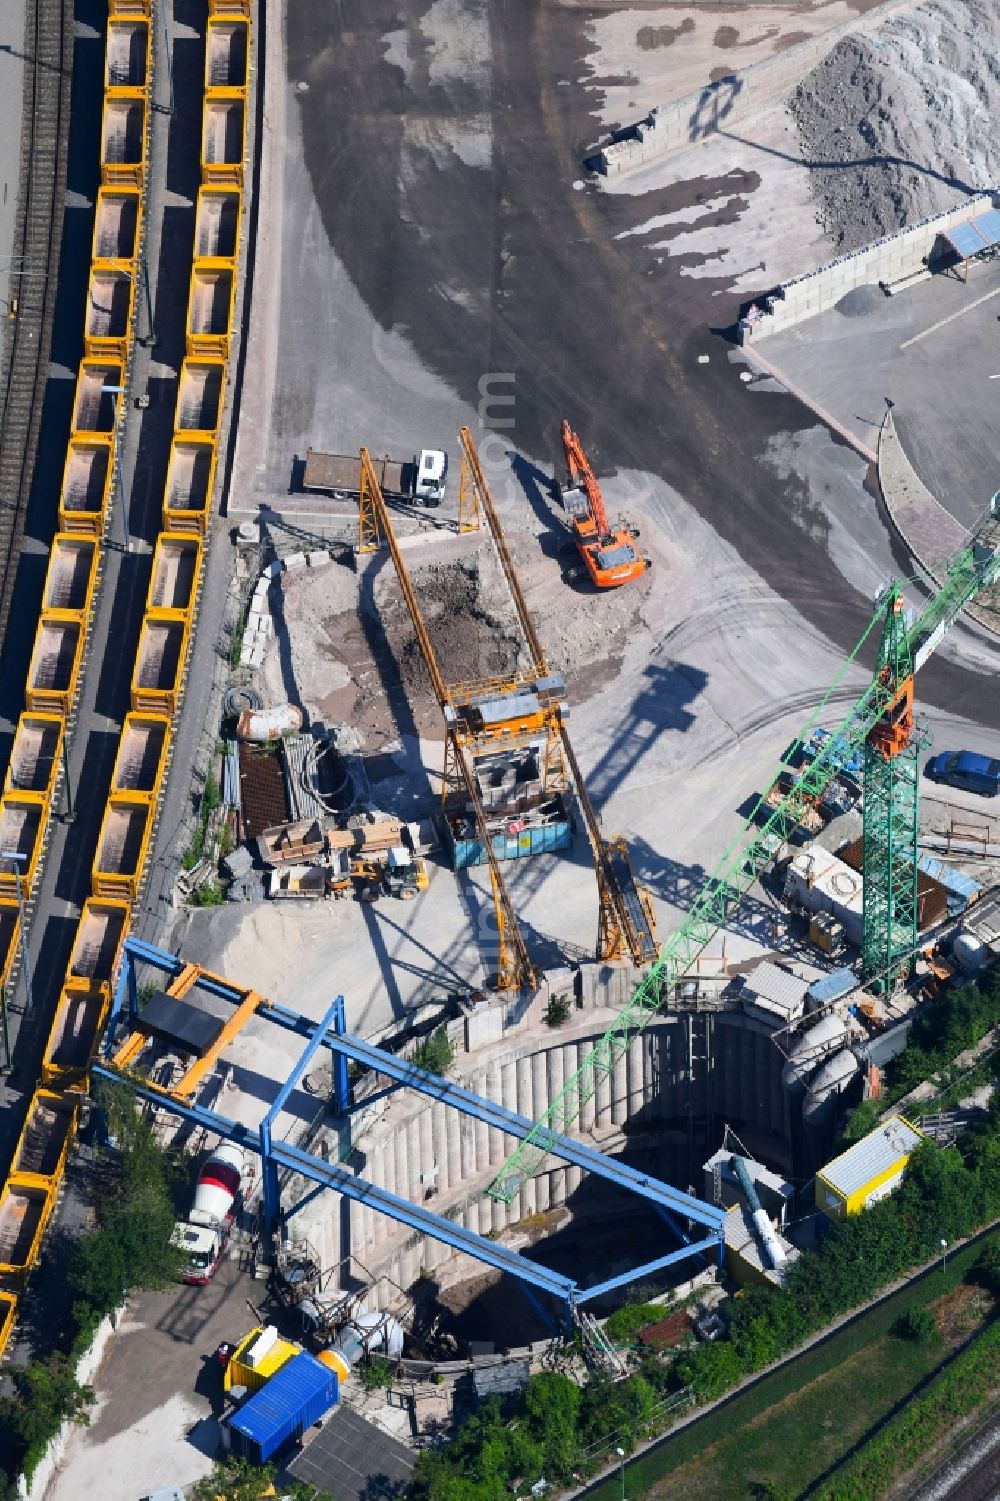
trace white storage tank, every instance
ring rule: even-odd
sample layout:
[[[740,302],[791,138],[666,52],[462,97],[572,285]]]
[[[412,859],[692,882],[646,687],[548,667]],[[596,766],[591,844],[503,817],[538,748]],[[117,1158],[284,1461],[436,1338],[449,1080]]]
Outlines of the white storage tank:
[[[816,1126],[825,1122],[837,1098],[848,1086],[858,1073],[859,1065],[852,1051],[844,1047],[821,1066],[810,1081],[803,1104],[803,1119],[806,1125]]]
[[[835,1049],[842,1046],[847,1036],[847,1025],[841,1017],[831,1013],[824,1016],[805,1031],[794,1044],[792,1052],[782,1071],[782,1081],[784,1088],[790,1091],[797,1091],[804,1088],[809,1075],[823,1058]]]
[[[245,709],[240,715],[236,729],[237,739],[258,743],[276,739],[287,733],[293,733],[301,728],[303,720],[302,712],[294,705],[288,703],[267,709],[253,710]]]
[[[964,930],[955,937],[952,947],[952,953],[956,962],[964,972],[971,975],[979,972],[989,963],[991,955],[988,946],[973,934]]]

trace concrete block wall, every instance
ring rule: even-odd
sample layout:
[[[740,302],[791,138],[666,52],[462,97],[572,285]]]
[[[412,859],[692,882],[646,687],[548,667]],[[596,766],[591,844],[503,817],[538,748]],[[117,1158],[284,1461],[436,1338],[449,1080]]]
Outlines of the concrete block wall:
[[[781,285],[776,293],[766,299],[765,316],[750,329],[741,328],[741,341],[756,343],[771,334],[784,330],[831,308],[852,290],[862,285],[893,284],[922,270],[942,231],[993,207],[993,196],[988,192],[963,200],[950,209],[919,222]]]
[[[616,175],[685,148],[753,114],[766,110],[785,97],[844,37],[872,31],[894,15],[913,9],[922,0],[883,0],[871,10],[693,92],[668,105],[657,107],[647,118],[628,128],[629,135],[606,146],[589,162],[605,175]]]

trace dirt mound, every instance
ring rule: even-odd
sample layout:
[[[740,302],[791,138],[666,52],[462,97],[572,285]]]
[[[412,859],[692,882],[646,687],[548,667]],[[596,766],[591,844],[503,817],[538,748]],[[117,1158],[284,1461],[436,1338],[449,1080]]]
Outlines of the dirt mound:
[[[514,610],[498,568],[488,556],[478,556],[450,564],[431,564],[410,570],[441,675],[447,685],[506,676],[530,668],[521,648],[520,634]],[[404,600],[395,586],[379,601],[384,629],[408,694],[417,696],[431,694],[423,659]]]
[[[884,304],[886,297],[879,287],[872,285],[866,285],[855,288],[839,300],[835,305],[835,310],[845,317],[861,317],[869,314]]]
[[[883,26],[872,38],[844,38],[795,91],[788,103],[799,130],[802,159],[813,169],[812,188],[819,220],[842,253],[958,203],[963,196],[987,189],[1000,176],[1000,144],[990,123],[1000,108],[1000,19],[994,0],[938,0]]]

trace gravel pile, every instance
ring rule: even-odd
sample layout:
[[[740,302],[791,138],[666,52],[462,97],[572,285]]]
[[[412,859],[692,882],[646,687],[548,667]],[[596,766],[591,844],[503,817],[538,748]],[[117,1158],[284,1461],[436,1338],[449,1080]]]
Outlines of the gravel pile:
[[[818,217],[840,253],[847,252],[1000,182],[1000,142],[992,123],[1000,108],[1000,9],[995,0],[935,0],[884,26],[872,38],[845,38],[794,92],[788,103],[799,130],[802,160],[813,168],[812,182]]]

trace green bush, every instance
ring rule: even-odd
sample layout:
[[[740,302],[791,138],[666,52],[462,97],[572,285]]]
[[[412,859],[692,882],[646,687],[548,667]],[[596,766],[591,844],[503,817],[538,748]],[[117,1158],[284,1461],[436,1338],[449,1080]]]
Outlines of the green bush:
[[[98,1228],[81,1236],[73,1248],[69,1280],[80,1301],[75,1310],[80,1325],[111,1312],[131,1290],[161,1288],[175,1280],[183,1266],[183,1254],[169,1243],[174,1221],[170,1164],[147,1119],[137,1113],[130,1092],[123,1086],[106,1090],[102,1096],[112,1136],[118,1142],[118,1157],[105,1163],[106,1175],[97,1203]]]
[[[563,994],[550,997],[544,1016],[545,1023],[551,1028],[556,1028],[562,1025],[569,1019],[571,1012],[571,1002],[568,996]]]
[[[937,1337],[938,1333],[936,1322],[930,1310],[922,1306],[915,1306],[904,1312],[893,1327],[893,1332],[899,1337],[918,1343],[929,1343]]]
[[[996,1296],[1000,1298],[1000,1237],[995,1237],[986,1244],[977,1261],[973,1270],[975,1279]]]
[[[230,1458],[217,1463],[212,1473],[196,1483],[189,1493],[192,1501],[262,1501],[275,1496],[275,1465],[256,1466],[243,1459]],[[291,1501],[333,1501],[328,1492],[315,1491],[312,1485],[298,1481],[282,1479],[280,1495]]]
[[[197,887],[190,897],[190,905],[197,908],[204,908],[225,904],[225,894],[221,884],[218,880],[207,880]]]
[[[666,1316],[666,1310],[659,1305],[647,1303],[627,1303],[611,1314],[605,1322],[604,1329],[609,1339],[617,1343],[633,1344],[642,1330]]]
[[[428,1072],[439,1075],[443,1075],[454,1059],[454,1052],[448,1038],[446,1029],[443,1025],[436,1029],[430,1038],[416,1047],[413,1056],[413,1061],[416,1066]]]
[[[387,1361],[377,1355],[371,1355],[368,1359],[364,1360],[358,1368],[361,1383],[366,1391],[375,1391],[381,1389],[391,1389],[394,1383],[395,1375],[393,1366]]]
[[[66,1420],[85,1426],[89,1423],[89,1409],[95,1399],[93,1389],[77,1382],[74,1362],[65,1355],[57,1353],[44,1360],[32,1362],[14,1374],[15,1397],[0,1399],[0,1425],[9,1428],[21,1443],[23,1455],[21,1465],[25,1478],[29,1481],[49,1442]]]

